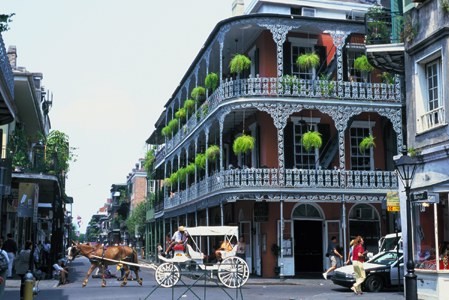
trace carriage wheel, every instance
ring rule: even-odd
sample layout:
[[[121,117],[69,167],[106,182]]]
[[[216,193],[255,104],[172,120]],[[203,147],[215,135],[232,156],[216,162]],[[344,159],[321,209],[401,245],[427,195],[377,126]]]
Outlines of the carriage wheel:
[[[239,257],[233,256],[234,257],[229,257],[223,260],[220,265],[218,269],[218,278],[220,282],[224,285],[229,288],[239,288],[245,284],[249,277],[249,269],[247,263],[243,259]]]
[[[158,266],[155,273],[155,278],[158,284],[163,287],[171,287],[175,285],[176,285],[180,278],[180,270],[178,266],[172,263],[169,263],[165,262]]]

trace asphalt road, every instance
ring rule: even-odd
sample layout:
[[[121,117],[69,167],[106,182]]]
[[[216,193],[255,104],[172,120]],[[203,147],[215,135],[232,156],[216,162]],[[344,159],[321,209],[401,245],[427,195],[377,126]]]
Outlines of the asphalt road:
[[[82,282],[89,266],[88,260],[84,258],[77,258],[70,266],[69,284],[58,286],[56,280],[46,280],[39,283],[40,291],[34,300],[51,300],[55,299],[70,300],[95,300],[99,299],[103,300],[152,299],[160,300],[171,299],[208,299],[215,300],[228,299],[289,300],[312,299],[342,299],[351,298],[376,300],[385,299],[391,300],[404,299],[403,294],[395,290],[378,293],[365,293],[360,296],[355,295],[348,289],[334,285],[331,280],[325,280],[321,278],[310,276],[303,278],[282,280],[278,279],[250,278],[246,284],[240,289],[223,288],[214,278],[206,281],[202,278],[198,280],[182,275],[180,282],[173,288],[161,288],[154,279],[154,271],[150,269],[142,269],[140,276],[143,280],[143,286],[139,286],[136,281],[129,281],[127,287],[120,287],[121,282],[113,278],[107,279],[107,287],[101,288],[101,278],[91,278],[87,286],[82,289]],[[11,281],[7,285],[4,300],[10,300],[19,299],[19,283]],[[115,266],[111,266],[110,270],[115,273]]]

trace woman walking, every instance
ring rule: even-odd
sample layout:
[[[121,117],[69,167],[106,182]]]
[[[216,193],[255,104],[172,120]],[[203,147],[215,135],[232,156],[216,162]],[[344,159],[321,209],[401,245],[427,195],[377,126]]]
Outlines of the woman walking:
[[[364,281],[366,277],[365,271],[363,265],[365,253],[364,247],[363,246],[364,242],[362,237],[361,236],[357,236],[354,240],[354,247],[352,257],[353,268],[354,268],[356,282],[354,284],[351,288],[351,289],[355,294],[360,295],[362,294],[361,285]]]

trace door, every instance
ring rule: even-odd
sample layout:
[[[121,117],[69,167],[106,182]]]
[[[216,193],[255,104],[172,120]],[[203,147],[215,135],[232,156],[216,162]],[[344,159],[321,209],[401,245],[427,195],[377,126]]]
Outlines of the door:
[[[260,224],[259,222],[255,222],[255,229],[253,241],[254,245],[253,249],[254,261],[255,274],[259,276],[263,275],[262,274],[261,263],[261,243]]]
[[[278,261],[278,265],[280,268],[283,263],[283,270],[281,269],[282,274],[285,276],[295,276],[295,264],[294,266],[295,261],[293,253],[294,253],[293,232],[293,222],[290,220],[284,220],[284,224],[283,239],[281,243],[281,223],[279,219],[278,221],[277,231],[278,237],[278,245],[282,248],[283,252],[283,256],[281,261],[281,256],[279,256]]]
[[[322,272],[323,268],[323,259],[322,261],[323,253],[323,222],[320,220],[295,220],[294,223],[294,250],[295,273],[308,272]]]
[[[252,267],[253,266],[252,261],[252,243],[251,226],[251,222],[249,221],[242,221],[240,222],[239,231],[239,237],[243,236],[246,244],[246,248],[245,252],[246,256],[246,260],[250,273],[252,273],[253,272]]]

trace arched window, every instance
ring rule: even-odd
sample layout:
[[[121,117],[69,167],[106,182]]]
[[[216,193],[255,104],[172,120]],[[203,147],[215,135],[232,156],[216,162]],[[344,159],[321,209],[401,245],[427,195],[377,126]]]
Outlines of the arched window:
[[[318,219],[322,219],[322,216],[319,210],[314,206],[310,204],[302,204],[298,206],[297,206],[293,212],[292,214],[292,218],[297,218]]]

